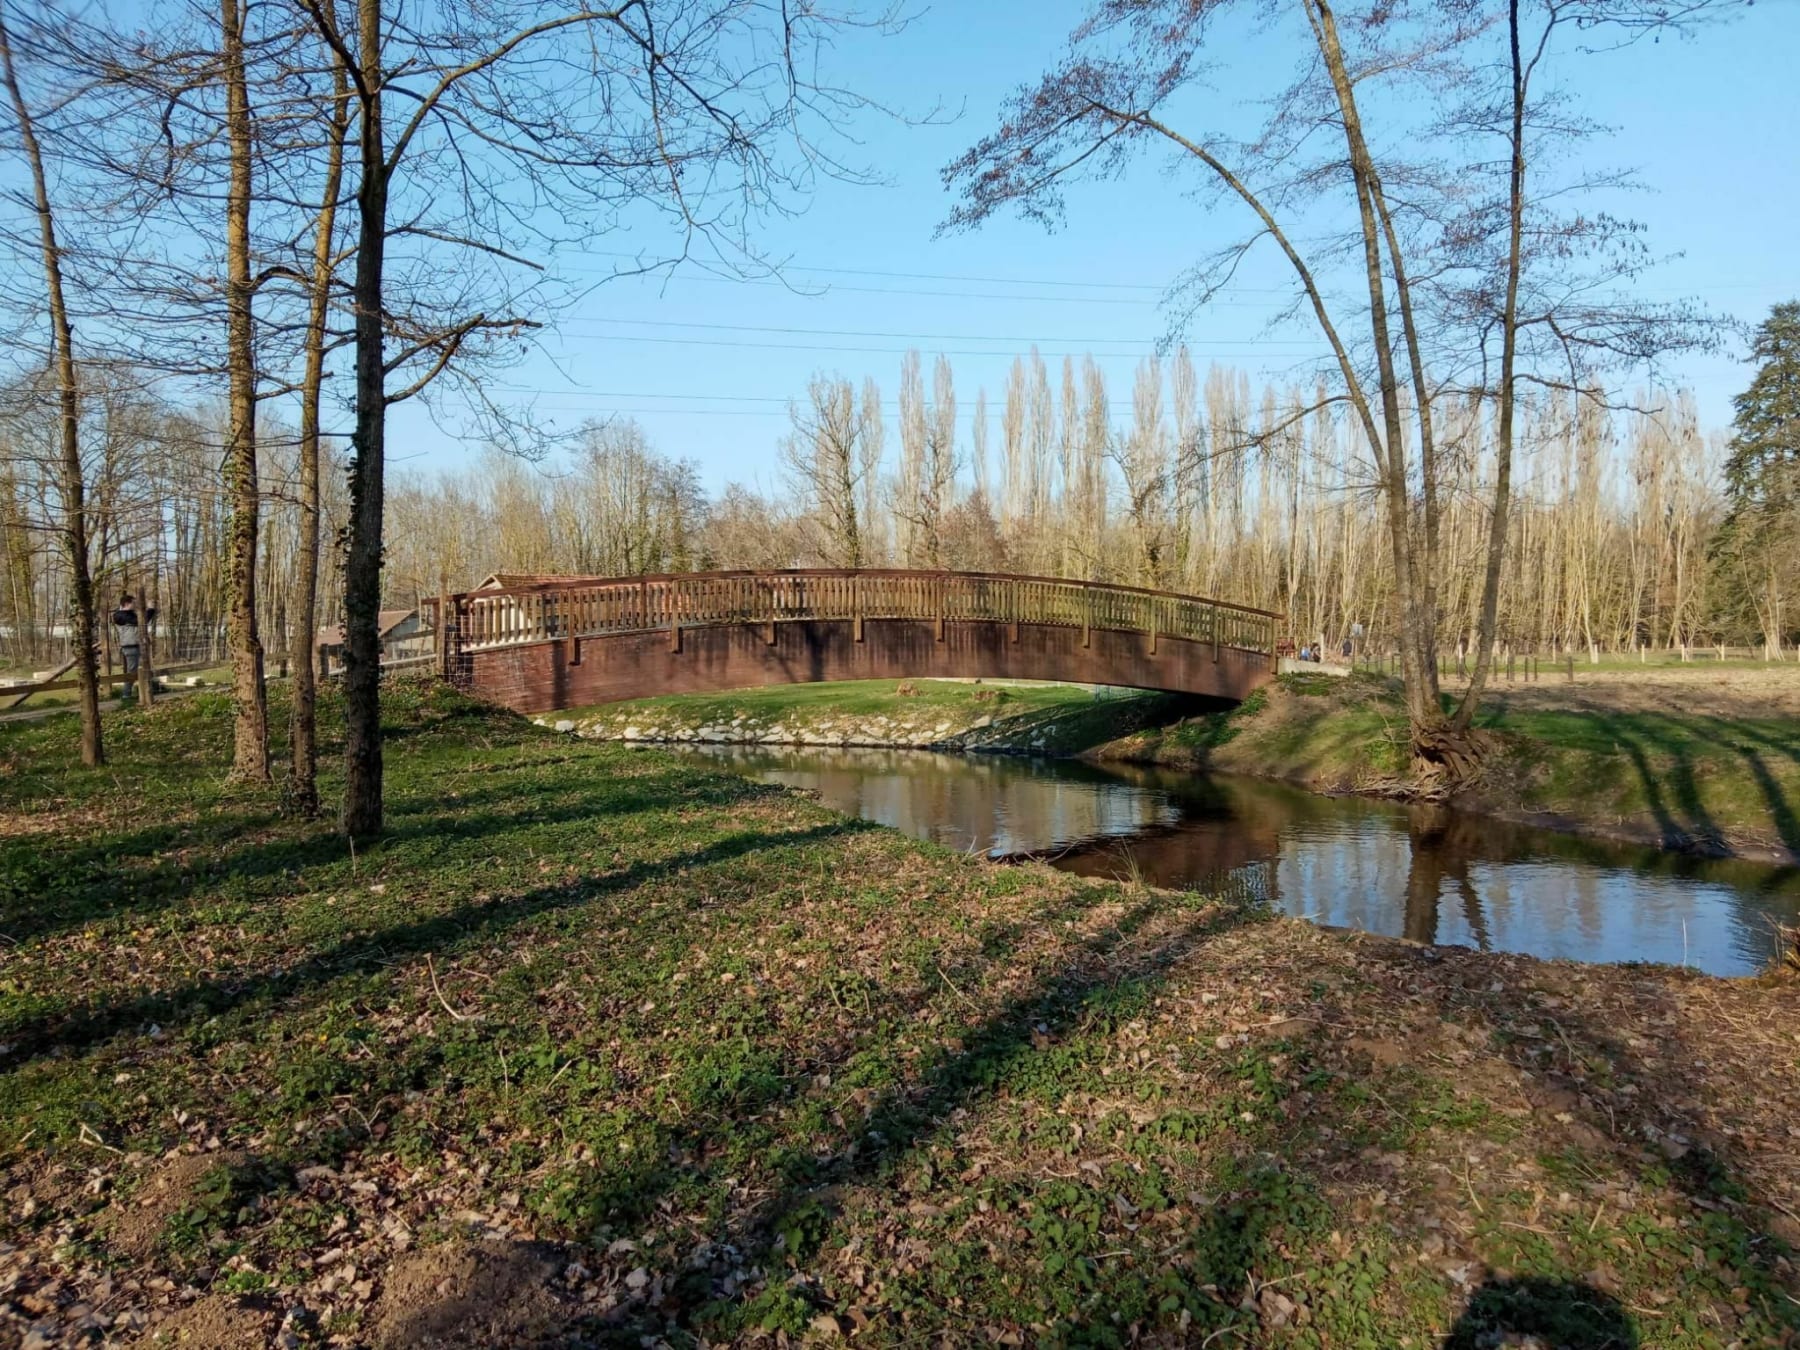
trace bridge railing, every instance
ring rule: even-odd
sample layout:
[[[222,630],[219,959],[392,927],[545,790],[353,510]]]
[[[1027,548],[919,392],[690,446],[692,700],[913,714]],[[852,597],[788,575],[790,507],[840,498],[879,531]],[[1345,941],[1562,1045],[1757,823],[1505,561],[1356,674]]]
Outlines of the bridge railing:
[[[1277,615],[1207,598],[1100,583],[982,573],[821,569],[759,572],[718,572],[545,583],[464,593],[453,597],[455,648],[472,651],[575,637],[594,637],[697,626],[806,620],[843,621],[894,619],[1001,622],[1140,632],[1266,654],[1273,652]]]

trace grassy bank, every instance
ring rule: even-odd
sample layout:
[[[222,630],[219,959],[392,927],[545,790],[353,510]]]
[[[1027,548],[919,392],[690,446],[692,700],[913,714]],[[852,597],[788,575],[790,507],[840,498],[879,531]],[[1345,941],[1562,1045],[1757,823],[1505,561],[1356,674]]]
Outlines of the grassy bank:
[[[1800,1335],[1799,987],[1650,970],[1551,965],[1329,934],[1233,903],[975,861],[839,817],[804,798],[680,766],[658,753],[556,736],[420,686],[388,696],[391,830],[354,855],[323,825],[284,819],[272,794],[228,786],[229,709],[210,694],[109,718],[110,768],[73,770],[71,719],[0,730],[0,1156],[9,1217],[0,1239],[0,1342],[371,1346],[812,1342],[1477,1347],[1505,1328],[1557,1343],[1711,1347],[1791,1344]]]
[[[1046,683],[887,680],[779,686],[714,694],[673,695],[556,715],[574,721],[581,735],[637,741],[711,741],[776,744],[861,745],[1073,754],[1147,726],[1163,725],[1196,711],[1199,701],[1170,695],[1104,689],[1098,697],[1086,687]]]
[[[1723,694],[1702,675],[1648,684],[1621,675],[1613,681],[1498,689],[1476,721],[1494,736],[1496,751],[1483,778],[1458,800],[1469,809],[1531,823],[1623,838],[1671,849],[1783,859],[1800,857],[1800,720],[1786,704],[1794,692],[1777,685]],[[1406,719],[1396,682],[1361,673],[1347,681],[1308,675],[1288,676],[1228,714],[1197,718],[1132,734],[1093,751],[1094,757],[1278,777],[1324,791],[1361,791],[1397,781],[1406,774]]]

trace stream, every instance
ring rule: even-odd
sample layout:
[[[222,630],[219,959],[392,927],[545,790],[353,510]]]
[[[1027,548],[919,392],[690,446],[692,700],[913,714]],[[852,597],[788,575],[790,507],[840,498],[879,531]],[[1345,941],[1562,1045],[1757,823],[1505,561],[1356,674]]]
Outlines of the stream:
[[[1449,810],[1316,794],[1278,783],[1055,759],[866,748],[686,745],[676,752],[765,781],[811,790],[830,807],[954,849],[1002,857],[1032,856],[1081,876],[1128,878],[1170,888],[1230,887],[1304,919],[1421,941],[1592,962],[1659,961],[1721,975],[1754,974],[1778,951],[1777,922],[1800,923],[1800,869],[1732,860],[1707,860],[1525,827]]]

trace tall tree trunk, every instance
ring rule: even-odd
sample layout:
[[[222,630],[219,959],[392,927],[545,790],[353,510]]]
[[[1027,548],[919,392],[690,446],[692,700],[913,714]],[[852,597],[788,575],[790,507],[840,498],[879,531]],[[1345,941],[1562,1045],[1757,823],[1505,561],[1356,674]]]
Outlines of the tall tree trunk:
[[[1374,163],[1365,139],[1332,8],[1325,0],[1313,0],[1310,10],[1320,51],[1338,98],[1358,203],[1370,308],[1372,343],[1377,361],[1384,445],[1375,447],[1386,500],[1400,627],[1403,681],[1414,752],[1431,758],[1432,743],[1443,723],[1435,662],[1435,617],[1421,601],[1417,541],[1413,529],[1399,380],[1395,366],[1382,254],[1382,234],[1377,217]]]
[[[228,637],[231,648],[235,713],[233,775],[246,781],[269,780],[268,716],[263,653],[256,616],[256,586],[260,504],[257,461],[255,366],[250,249],[253,145],[244,56],[244,12],[238,0],[221,0],[223,71],[226,88],[226,130],[229,149],[229,171],[226,201],[226,357],[228,374],[226,472],[230,500]]]
[[[333,278],[336,204],[340,189],[348,120],[348,80],[341,62],[334,62],[334,98],[320,211],[316,224],[299,427],[299,514],[293,628],[299,635],[298,657],[292,661],[291,713],[292,796],[295,809],[307,817],[317,813],[316,672],[313,653],[316,642],[320,528],[320,408],[331,284]]]
[[[345,566],[344,683],[346,728],[343,830],[352,837],[378,834],[383,822],[383,775],[379,696],[379,612],[384,493],[385,375],[383,351],[383,257],[388,186],[380,97],[382,24],[380,0],[358,0],[359,63],[362,85],[359,136],[359,231],[354,283],[355,393],[356,408],[350,486],[349,539]]]
[[[1523,219],[1526,167],[1523,137],[1527,80],[1521,54],[1518,0],[1510,0],[1508,16],[1512,86],[1508,253],[1503,315],[1501,371],[1496,424],[1494,503],[1490,519],[1473,672],[1452,723],[1457,732],[1467,731],[1480,700],[1490,671],[1497,626],[1498,595],[1509,522],[1516,395],[1517,308],[1522,262]]]
[[[97,631],[94,588],[90,571],[85,484],[80,447],[80,405],[73,350],[73,338],[63,286],[61,259],[41,149],[33,120],[19,84],[4,12],[0,9],[0,64],[32,176],[34,213],[37,217],[53,338],[53,360],[59,399],[59,468],[63,523],[62,533],[70,568],[72,652],[77,673],[81,731],[81,757],[85,766],[104,764],[96,645]]]

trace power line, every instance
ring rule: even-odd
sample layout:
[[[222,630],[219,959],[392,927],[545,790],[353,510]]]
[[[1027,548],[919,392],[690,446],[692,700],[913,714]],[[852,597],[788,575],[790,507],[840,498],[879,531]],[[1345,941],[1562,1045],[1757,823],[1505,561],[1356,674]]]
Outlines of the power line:
[[[866,268],[816,266],[797,264],[790,266],[791,271],[833,275],[862,276],[910,280],[921,280],[1026,286],[1030,285],[1068,288],[1133,290],[1163,292],[1167,285],[1152,283],[1131,283],[1096,281],[1072,281],[1064,279],[1031,278],[901,271]],[[581,256],[612,257],[642,262],[642,255],[610,250],[583,250]],[[1248,294],[1256,288],[1239,288]]]
[[[1153,292],[1157,298],[1175,288],[1173,283],[1141,283],[991,276],[975,274],[916,272],[868,268],[815,266],[796,264],[786,267],[787,272],[863,277],[1087,290],[1119,290]],[[815,298],[777,278],[738,277],[674,272],[662,277],[653,273],[618,273],[596,268],[570,268],[560,269],[581,274],[663,281],[701,281],[719,284],[777,286],[804,298]],[[1139,304],[1154,303],[1154,299],[1109,300],[1099,297],[1073,297],[1004,295],[990,296],[960,291],[950,292],[904,288],[861,288],[834,285],[819,295],[842,291],[878,294],[912,294],[976,298]],[[1652,292],[1680,295],[1702,290],[1766,289],[1767,281],[1707,281],[1633,288],[1633,294]],[[1221,289],[1220,296],[1260,295],[1286,297],[1295,293],[1291,286],[1252,287],[1235,285]],[[643,263],[643,255],[611,250],[584,250],[575,256],[616,258]],[[1266,306],[1275,301],[1254,302]]]
[[[640,327],[691,329],[711,331],[930,341],[965,341],[1031,343],[1129,344],[1143,347],[1142,338],[1105,338],[1093,337],[924,333],[837,329],[614,318],[568,320],[558,327],[565,327],[570,323],[593,323]],[[1292,340],[1245,338],[1220,340],[1199,340],[1182,344],[1191,347],[1239,345],[1269,345]]]
[[[643,274],[635,278],[663,285],[682,282],[719,285],[773,287],[801,299],[818,299],[840,294],[911,296],[1039,303],[1104,305],[1142,307],[1158,304],[1154,298],[1119,298],[1095,296],[1055,296],[901,287],[872,287],[832,284],[819,291],[804,291],[782,281],[680,274],[660,277]],[[1239,301],[1214,299],[1210,304],[1222,307],[1267,308],[1283,303],[1275,300]],[[620,280],[633,278],[633,274],[602,273],[597,269],[562,269],[586,275],[618,276]]]
[[[692,402],[718,402],[780,405],[784,409],[790,405],[807,403],[804,398],[764,395],[760,396],[648,392],[644,391],[606,391],[579,389],[549,389],[497,384],[494,389],[500,393],[538,395],[554,399],[567,397]],[[881,398],[878,403],[883,409],[897,410],[901,403],[898,398]],[[962,395],[958,397],[963,406],[972,412],[974,405],[973,397]],[[1002,407],[1004,401],[996,400],[989,405],[995,409]],[[662,409],[657,411],[683,411],[679,409]],[[729,409],[717,409],[721,413],[733,411]]]
[[[767,351],[819,351],[840,353],[906,355],[912,348],[818,343],[784,343],[721,339],[645,336],[625,334],[584,334],[581,340],[590,341],[753,349]],[[1292,356],[1301,358],[1324,353],[1325,349],[1321,346],[1289,352],[1221,351],[1205,353],[1213,359],[1254,359],[1267,356]],[[1046,358],[1079,357],[1093,355],[1115,359],[1136,354],[1123,352],[1040,351],[1039,356]],[[937,349],[932,355],[977,357],[1005,356],[1004,352],[963,349]],[[1146,346],[1143,355],[1153,354]]]

